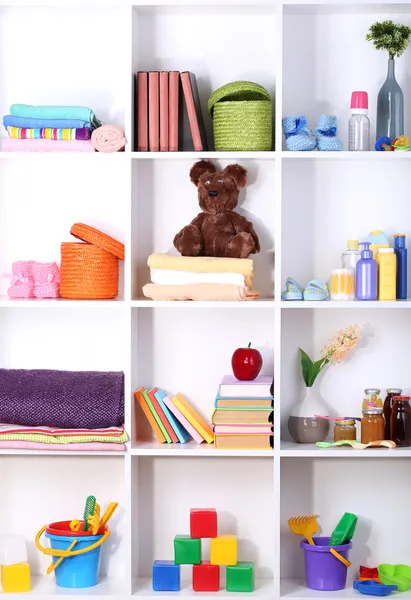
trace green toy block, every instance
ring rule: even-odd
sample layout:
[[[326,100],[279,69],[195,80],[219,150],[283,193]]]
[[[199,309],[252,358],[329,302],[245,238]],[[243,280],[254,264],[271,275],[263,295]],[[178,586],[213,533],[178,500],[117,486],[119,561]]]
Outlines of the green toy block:
[[[201,538],[192,538],[188,535],[176,535],[174,539],[174,560],[176,565],[183,565],[181,564],[193,565],[201,563]]]
[[[234,566],[226,566],[226,590],[232,592],[252,592],[254,588],[254,562],[239,562]]]

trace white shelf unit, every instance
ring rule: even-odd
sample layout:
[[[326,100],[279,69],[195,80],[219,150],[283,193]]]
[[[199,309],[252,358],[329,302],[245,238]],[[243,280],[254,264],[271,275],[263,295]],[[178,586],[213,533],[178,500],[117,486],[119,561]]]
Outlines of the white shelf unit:
[[[207,504],[220,510],[222,531],[239,534],[241,559],[256,560],[257,583],[251,598],[355,598],[350,585],[359,563],[410,562],[406,521],[411,482],[407,468],[411,449],[360,451],[295,445],[287,433],[287,413],[303,392],[297,352],[298,345],[314,354],[338,328],[358,321],[366,335],[354,357],[321,377],[320,392],[336,414],[341,407],[358,413],[364,387],[400,385],[410,393],[407,359],[411,301],[387,303],[281,302],[280,294],[287,275],[305,284],[314,277],[325,278],[338,263],[347,238],[364,236],[376,226],[391,234],[398,228],[410,236],[408,153],[295,153],[284,151],[280,118],[288,113],[306,114],[312,127],[323,109],[338,114],[341,138],[345,142],[350,92],[357,88],[369,89],[373,126],[376,94],[385,76],[385,58],[363,39],[371,21],[385,17],[411,24],[410,0],[295,0],[90,0],[86,5],[80,0],[0,1],[0,110],[5,115],[13,102],[88,104],[102,120],[124,126],[128,143],[126,152],[113,155],[45,155],[0,153],[0,271],[7,273],[16,259],[58,260],[60,242],[70,240],[70,226],[78,220],[99,227],[126,244],[126,258],[122,268],[118,301],[8,301],[6,279],[0,279],[0,367],[124,370],[126,390],[126,428],[132,438],[125,453],[0,450],[0,534],[12,531],[27,536],[34,589],[24,597],[103,598],[193,597],[189,570],[184,569],[181,593],[156,593],[151,590],[150,570],[153,559],[173,558],[173,535],[188,530],[188,508]],[[200,158],[214,159],[222,166],[237,161],[249,168],[250,180],[240,197],[239,211],[252,218],[262,242],[262,253],[255,257],[255,285],[263,297],[256,303],[212,302],[184,303],[150,302],[140,292],[149,275],[145,262],[150,252],[171,251],[174,234],[199,212],[196,191],[188,176],[191,163]],[[217,152],[139,153],[133,151],[133,77],[138,69],[190,69],[198,75],[203,108],[212,89],[237,78],[260,81],[273,94],[275,114],[275,150],[268,152]],[[156,443],[136,409],[132,393],[139,385],[157,385],[186,394],[205,416],[209,416],[219,380],[229,369],[233,349],[250,341],[263,352],[265,373],[275,372],[275,446],[273,451],[218,451],[207,445],[162,446]],[[56,588],[54,578],[43,576],[48,562],[34,550],[33,536],[44,523],[78,515],[85,497],[94,492],[102,503],[117,499],[121,506],[112,522],[113,536],[103,552],[100,584],[94,588],[72,592]],[[322,529],[327,533],[346,509],[360,515],[347,590],[324,595],[304,588],[300,541],[288,531],[286,520],[293,515],[320,512]],[[406,97],[406,129],[411,127],[409,106],[411,71],[408,52],[398,63],[397,72]],[[376,495],[369,481],[374,472],[382,483]],[[223,590],[216,596],[238,597]],[[390,520],[382,518],[383,510],[390,510]]]

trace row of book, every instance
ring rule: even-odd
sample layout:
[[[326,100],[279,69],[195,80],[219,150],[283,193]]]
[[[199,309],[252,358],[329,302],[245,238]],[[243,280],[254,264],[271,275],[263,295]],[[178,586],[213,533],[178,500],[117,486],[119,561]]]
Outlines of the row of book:
[[[273,406],[274,398],[273,389],[274,385],[273,377],[262,375],[251,381],[241,381],[230,375],[223,377],[215,402],[212,422],[214,427],[215,447],[222,449],[253,449],[268,450],[273,448],[273,421],[274,411]]]
[[[184,116],[182,95],[184,95],[186,110],[194,151],[206,151],[208,147],[195,75],[191,72],[141,71],[136,75],[137,93],[137,151],[178,151],[183,149],[183,124]]]
[[[165,394],[164,390],[155,387],[150,389],[142,387],[134,393],[137,402],[141,408],[156,436],[157,440],[161,443],[184,443],[193,439],[199,444],[203,442],[212,443],[214,439],[214,435],[210,426],[199,414],[182,394],[178,393],[174,396]]]

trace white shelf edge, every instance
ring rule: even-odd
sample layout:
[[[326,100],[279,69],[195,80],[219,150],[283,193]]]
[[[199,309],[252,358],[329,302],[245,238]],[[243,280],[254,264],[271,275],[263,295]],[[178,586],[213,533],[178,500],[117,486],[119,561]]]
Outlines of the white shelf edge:
[[[142,160],[152,159],[171,160],[179,160],[183,159],[198,160],[203,158],[220,159],[243,159],[266,160],[273,160],[277,155],[276,151],[254,152],[240,151],[236,152],[230,151],[206,151],[202,152],[188,151],[181,151],[177,152],[132,152],[131,155],[133,159]]]
[[[122,161],[129,160],[125,157],[130,157],[132,152],[116,152],[112,153],[88,152],[31,152],[27,151],[23,152],[14,152],[0,151],[0,159],[12,159],[57,160],[77,159],[81,157],[82,160],[103,161],[115,160]],[[112,159],[115,154],[116,158]]]
[[[129,302],[122,300],[68,300],[60,298],[58,299],[48,299],[42,300],[38,299],[14,300],[0,299],[0,308],[34,308],[38,309],[63,308],[70,308],[74,307],[87,308],[117,308],[128,306]]]
[[[128,451],[119,451],[97,450],[99,451],[83,450],[76,451],[68,450],[44,450],[24,449],[0,448],[0,456],[10,455],[33,456],[83,456],[87,457],[102,456],[109,456],[124,457]]]
[[[57,597],[61,600],[71,599],[75,597],[78,600],[85,600],[91,598],[94,600],[105,600],[108,598],[125,598],[128,596],[124,587],[124,582],[120,579],[106,578],[102,578],[96,587],[80,589],[73,589],[57,587],[55,581],[54,573],[52,576],[35,575],[31,577],[31,591],[27,593],[9,594],[9,596],[16,600],[31,598],[42,600],[49,597]]]
[[[320,308],[323,309],[369,309],[375,310],[404,309],[411,309],[411,300],[397,301],[281,301],[281,309],[305,309],[307,310]]]
[[[141,300],[131,300],[131,306],[135,308],[193,308],[191,309],[200,308],[211,308],[215,307],[224,308],[244,308],[249,307],[270,308],[274,308],[275,304],[274,300],[242,301],[163,301]]]
[[[278,153],[279,157],[285,160],[331,160],[338,161],[342,160],[359,161],[388,161],[411,160],[411,152],[395,151],[397,152],[379,152],[375,151],[363,152],[337,151],[322,152],[316,151],[288,151],[284,150]]]
[[[280,448],[280,454],[281,458],[331,458],[335,459],[342,458],[353,458],[357,457],[366,458],[388,458],[392,459],[399,458],[411,458],[411,448],[397,448],[393,449],[383,448],[375,448],[363,450],[358,450],[348,447],[339,447],[321,448],[313,444],[299,444],[292,442],[286,442],[282,441]]]
[[[167,457],[171,456],[186,457],[211,457],[215,458],[222,457],[265,457],[274,458],[274,450],[220,450],[215,448],[213,444],[205,444],[207,443],[197,444],[193,441],[182,444],[160,444],[154,441],[152,442],[140,442],[131,447],[130,452],[131,456],[158,456]]]

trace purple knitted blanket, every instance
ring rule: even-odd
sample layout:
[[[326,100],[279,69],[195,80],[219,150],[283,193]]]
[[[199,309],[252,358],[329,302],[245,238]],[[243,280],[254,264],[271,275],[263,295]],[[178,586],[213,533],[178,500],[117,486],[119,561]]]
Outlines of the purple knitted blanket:
[[[0,422],[29,426],[46,426],[66,428],[81,428],[94,429],[115,426],[122,426],[124,422],[124,374],[120,372],[101,372],[83,371],[77,372],[45,370],[16,370],[0,369]]]

